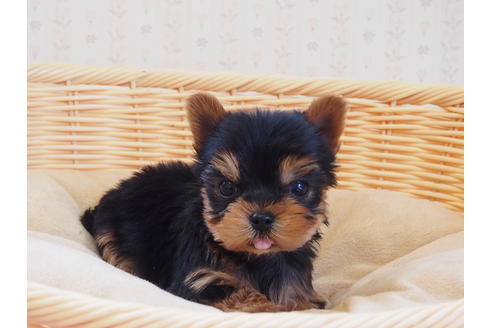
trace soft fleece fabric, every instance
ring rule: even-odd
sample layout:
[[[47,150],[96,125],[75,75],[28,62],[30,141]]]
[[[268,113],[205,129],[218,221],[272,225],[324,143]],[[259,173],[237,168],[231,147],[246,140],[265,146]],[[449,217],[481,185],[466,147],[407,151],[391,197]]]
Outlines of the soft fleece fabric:
[[[324,229],[324,236],[320,243],[319,256],[315,264],[314,281],[315,289],[330,302],[331,310],[309,310],[311,311],[343,311],[357,313],[397,309],[419,304],[434,304],[463,298],[463,217],[437,203],[413,198],[394,192],[375,190],[352,191],[332,190],[328,192],[328,214],[330,226]],[[79,217],[85,208],[95,205],[104,192],[117,184],[119,180],[130,175],[132,171],[48,171],[32,170],[28,174],[28,279],[42,284],[110,299],[202,311],[219,311],[214,308],[190,302],[170,294],[145,281],[120,270],[106,263],[98,256],[92,239],[79,222]]]

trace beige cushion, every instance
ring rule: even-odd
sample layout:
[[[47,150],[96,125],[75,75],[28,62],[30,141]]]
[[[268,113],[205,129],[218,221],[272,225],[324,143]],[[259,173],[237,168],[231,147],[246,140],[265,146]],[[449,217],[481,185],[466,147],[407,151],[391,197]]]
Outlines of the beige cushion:
[[[315,263],[314,282],[315,289],[331,303],[332,311],[367,312],[408,307],[417,304],[432,304],[463,298],[463,217],[437,203],[416,199],[394,192],[376,190],[352,191],[333,190],[328,192],[329,216],[330,226],[324,230],[319,250],[319,256]],[[119,180],[130,175],[131,171],[43,171],[37,170],[28,172],[28,280],[109,299],[206,311],[219,311],[213,308],[184,300],[168,293],[145,281],[113,267],[99,258],[92,239],[79,222],[79,216],[87,207],[95,205],[104,192],[117,184]]]

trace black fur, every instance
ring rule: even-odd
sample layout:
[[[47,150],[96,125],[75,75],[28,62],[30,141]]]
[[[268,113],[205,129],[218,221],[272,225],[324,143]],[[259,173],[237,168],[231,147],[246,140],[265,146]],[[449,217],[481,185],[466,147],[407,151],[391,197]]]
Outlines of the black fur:
[[[146,167],[105,194],[96,208],[87,210],[81,218],[84,227],[95,237],[101,232],[111,230],[114,236],[114,243],[120,255],[131,260],[135,274],[178,296],[207,304],[232,292],[231,286],[209,288],[205,293],[198,293],[190,288],[184,281],[189,274],[201,268],[222,271],[224,264],[233,264],[237,271],[237,275],[248,280],[252,286],[272,300],[277,301],[281,292],[292,284],[300,285],[312,292],[311,278],[312,262],[315,256],[315,244],[319,234],[296,251],[257,255],[228,251],[214,241],[203,220],[203,200],[199,190],[205,185],[213,209],[220,213],[228,203],[216,198],[210,188],[219,173],[210,169],[209,162],[218,151],[230,151],[236,156],[240,164],[241,181],[247,181],[240,186],[243,197],[251,201],[274,201],[283,197],[286,191],[279,183],[275,174],[280,160],[288,155],[310,156],[315,158],[321,169],[311,173],[312,177],[306,177],[315,192],[303,205],[314,210],[321,200],[321,196],[326,187],[335,185],[334,164],[335,158],[302,113],[295,111],[291,112],[259,111],[249,113],[243,112],[228,114],[198,152],[195,165],[189,166],[179,162],[163,163]]]
[[[94,235],[93,222],[94,224],[94,215],[96,211],[96,209],[87,209],[83,214],[81,218],[81,222],[85,229],[92,235]]]

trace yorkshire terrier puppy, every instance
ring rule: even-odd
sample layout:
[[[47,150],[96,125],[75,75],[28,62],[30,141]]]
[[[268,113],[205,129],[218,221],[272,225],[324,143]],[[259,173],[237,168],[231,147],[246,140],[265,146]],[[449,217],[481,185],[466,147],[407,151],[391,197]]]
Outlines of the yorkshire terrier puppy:
[[[211,95],[200,93],[189,97],[187,104],[187,112],[196,151],[195,164],[189,165],[179,162],[162,163],[144,168],[105,194],[95,208],[86,210],[81,219],[82,224],[94,237],[101,256],[110,264],[149,281],[163,289],[186,299],[213,306],[226,311],[267,312],[324,308],[325,302],[314,292],[312,284],[312,262],[316,255],[316,242],[320,237],[320,225],[328,223],[325,213],[324,195],[327,188],[336,184],[334,163],[344,125],[346,103],[338,96],[326,96],[315,100],[306,111],[273,111],[258,109],[251,111],[226,112],[218,100]]]

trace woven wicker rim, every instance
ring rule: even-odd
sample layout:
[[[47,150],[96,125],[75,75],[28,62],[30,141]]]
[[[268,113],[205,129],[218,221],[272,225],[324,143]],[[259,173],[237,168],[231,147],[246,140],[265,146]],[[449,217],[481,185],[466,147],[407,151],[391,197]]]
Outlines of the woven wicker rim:
[[[28,164],[30,169],[94,169],[137,168],[147,163],[168,159],[190,160],[193,153],[190,133],[183,109],[184,99],[196,90],[215,92],[229,111],[258,105],[282,109],[307,107],[312,98],[330,93],[340,94],[348,98],[349,108],[347,123],[339,155],[340,167],[338,174],[341,188],[354,190],[369,188],[396,190],[418,197],[442,202],[456,211],[463,211],[463,166],[464,92],[462,87],[445,85],[431,86],[387,81],[375,82],[228,73],[202,73],[168,70],[152,70],[128,67],[100,67],[54,64],[30,64],[28,69]],[[336,327],[461,327],[463,323],[463,300],[435,305],[384,312],[360,314],[337,313],[309,314],[304,313],[252,314],[200,313],[99,299],[30,282],[28,290],[28,320],[32,326],[71,327],[207,327],[311,327],[315,326]]]
[[[192,72],[188,71],[147,69],[123,66],[101,67],[64,64],[55,64],[39,63],[28,65],[28,81],[37,83],[65,83],[69,80],[73,84],[118,85],[128,85],[137,80],[140,87],[145,87],[196,90],[202,90],[237,93],[249,91],[280,95],[300,95],[316,97],[331,93],[338,94],[348,97],[371,99],[383,102],[395,102],[414,105],[431,104],[444,107],[461,106],[464,102],[464,87],[451,85],[424,85],[393,81],[356,81],[343,79],[298,78],[271,74],[249,74]]]

